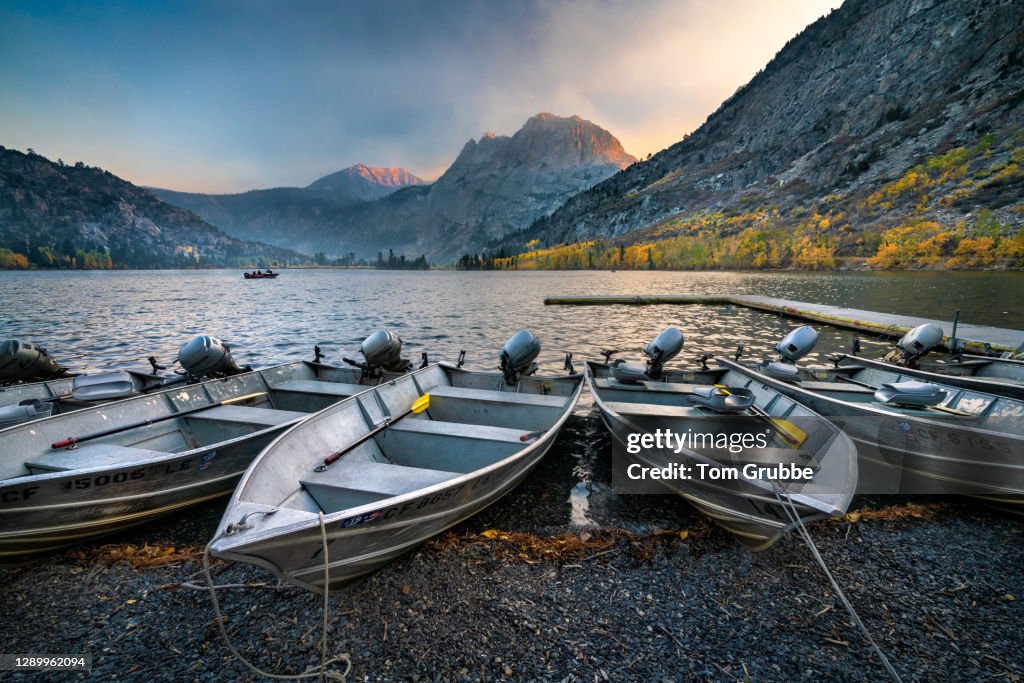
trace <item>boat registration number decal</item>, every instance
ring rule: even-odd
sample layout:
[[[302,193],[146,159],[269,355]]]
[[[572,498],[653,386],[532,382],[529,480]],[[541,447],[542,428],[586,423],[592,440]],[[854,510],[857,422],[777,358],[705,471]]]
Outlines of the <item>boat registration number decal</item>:
[[[372,512],[362,514],[343,520],[340,525],[341,528],[348,528],[375,520],[382,514],[383,510],[377,510]]]

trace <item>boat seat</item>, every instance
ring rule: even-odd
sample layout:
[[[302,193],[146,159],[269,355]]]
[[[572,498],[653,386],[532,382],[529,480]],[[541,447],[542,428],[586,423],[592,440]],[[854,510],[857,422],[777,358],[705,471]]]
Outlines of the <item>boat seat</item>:
[[[461,473],[368,461],[346,460],[344,458],[330,465],[324,472],[311,471],[300,480],[300,484],[307,490],[323,511],[329,513],[352,508],[422,489],[461,476]]]
[[[871,394],[875,390],[847,382],[835,381],[836,382],[822,381],[801,381],[797,386],[815,392],[834,392],[838,391],[850,393],[866,393]]]
[[[761,372],[771,378],[787,382],[797,382],[799,379],[799,370],[794,364],[777,361],[772,361],[758,368]]]
[[[942,390],[938,385],[917,381],[906,381],[908,382],[884,383],[874,394],[875,399],[881,403],[912,407],[925,407],[939,405],[947,396],[947,392]]]
[[[524,436],[524,431],[506,428],[443,421],[416,419],[407,419],[396,422],[387,429],[393,432],[402,432],[420,435],[442,435],[474,440],[495,441],[519,444],[523,443],[520,437]]]
[[[607,409],[622,416],[665,418],[697,418],[705,415],[694,407],[672,406],[644,403],[620,402],[605,402]]]
[[[476,401],[557,408],[562,408],[568,399],[564,396],[524,393],[509,391],[500,391],[447,386],[439,386],[429,391],[430,397],[461,399]]]
[[[352,396],[364,392],[372,387],[358,384],[312,380],[294,379],[277,384],[270,387],[272,391],[311,394],[343,398]]]
[[[533,434],[530,430],[423,419],[405,419],[397,422],[376,437],[377,444],[387,459],[393,463],[405,466],[429,468],[452,472],[468,473],[502,460],[517,453],[532,444],[530,439],[523,441],[521,437]]]
[[[153,461],[168,457],[165,452],[100,443],[79,444],[76,448],[55,450],[35,457],[30,461],[25,462],[26,467],[34,474],[50,472],[57,472],[96,467],[116,467],[123,464],[145,461]]]
[[[594,382],[597,389],[636,391],[644,391],[660,393],[679,394],[685,395],[692,394],[697,385],[685,383],[650,381],[644,381],[637,384],[625,384],[613,379],[597,378]]]
[[[309,414],[301,412],[232,405],[216,407],[186,416],[187,420],[215,421],[223,423],[254,425],[266,427],[276,426],[295,419],[306,417]]]

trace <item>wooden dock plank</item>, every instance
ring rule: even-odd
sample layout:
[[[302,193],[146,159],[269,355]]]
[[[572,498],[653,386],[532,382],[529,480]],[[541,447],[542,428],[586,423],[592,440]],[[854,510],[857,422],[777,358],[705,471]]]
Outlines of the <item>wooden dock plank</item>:
[[[711,305],[730,304],[829,325],[897,338],[910,329],[924,323],[932,323],[940,326],[946,335],[942,342],[948,346],[952,329],[952,321],[941,321],[918,317],[876,312],[830,305],[795,301],[757,295],[739,294],[735,295],[617,295],[603,296],[554,296],[545,298],[544,305],[679,305],[700,304]],[[1024,341],[1024,331],[961,323],[957,329],[957,338],[966,342],[968,351],[981,352],[986,342],[996,351],[1015,351]]]

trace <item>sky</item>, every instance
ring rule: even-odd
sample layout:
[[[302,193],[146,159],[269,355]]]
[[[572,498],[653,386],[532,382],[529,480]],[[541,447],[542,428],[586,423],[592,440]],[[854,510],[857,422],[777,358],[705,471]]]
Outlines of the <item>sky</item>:
[[[485,131],[511,136],[534,113],[577,114],[609,130],[633,156],[646,157],[680,140],[761,69],[790,38],[841,3],[837,0],[701,0],[430,1],[230,2],[100,2],[59,4],[2,0],[0,4],[0,145],[104,168],[136,184],[199,192],[237,192],[257,188],[306,185],[319,177],[351,165],[400,166],[430,181],[440,175],[470,138],[478,139]]]

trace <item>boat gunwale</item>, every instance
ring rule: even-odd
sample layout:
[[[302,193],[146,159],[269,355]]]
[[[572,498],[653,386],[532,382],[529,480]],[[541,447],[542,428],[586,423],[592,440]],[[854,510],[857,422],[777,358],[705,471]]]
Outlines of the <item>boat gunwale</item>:
[[[842,514],[846,510],[819,500],[811,493],[779,491],[771,482],[742,476],[739,480],[757,489],[763,490],[769,495],[784,496],[796,503],[818,512],[826,517],[832,517]],[[851,437],[825,417],[805,405],[800,404],[803,408],[829,425],[832,437],[827,444],[822,446],[826,451],[830,450],[835,439],[845,441],[846,450],[852,450],[854,454],[850,461],[844,481],[845,486],[842,492],[831,494],[845,500],[848,505],[855,494],[857,475],[857,450],[856,445]],[[630,424],[622,415],[608,407],[596,386],[596,376],[593,371],[594,367],[609,368],[608,364],[587,360],[586,365],[586,374],[588,387],[602,415],[606,414],[628,428]],[[728,487],[710,486],[701,482],[693,484],[694,488],[722,494],[747,498],[754,497],[755,493],[732,490]],[[688,457],[721,466],[722,464],[707,456],[689,449],[682,449]],[[685,495],[671,486],[661,484],[677,495]],[[616,432],[605,422],[614,439],[618,439]],[[692,419],[713,419],[713,415],[704,417],[695,417]],[[688,494],[699,498],[698,494]],[[854,483],[849,485],[851,478]],[[648,462],[652,466],[657,464]]]
[[[315,514],[309,511],[249,500],[239,500],[239,494],[254,474],[258,464],[269,450],[301,425],[305,426],[307,421],[292,426],[273,440],[256,456],[240,479],[226,507],[211,546],[211,552],[227,557],[231,550],[278,536],[282,536],[320,526],[322,517],[324,527],[377,510],[400,504],[425,495],[438,493],[454,486],[464,484],[525,458],[544,444],[549,447],[577,405],[585,383],[583,374],[572,375],[530,376],[529,379],[541,381],[575,381],[576,385],[572,392],[566,396],[559,418],[533,442],[500,460],[450,479],[405,493],[335,512]],[[314,515],[308,519],[301,519],[282,525],[253,530],[244,536],[226,534],[228,514],[236,504],[258,506],[263,506],[269,509],[289,509]],[[421,388],[414,377],[434,368],[461,374],[493,375],[497,379],[500,374],[469,370],[441,361],[402,376],[411,378],[418,392]],[[331,410],[340,410],[342,405],[367,394],[363,393],[347,398],[311,416],[321,417]],[[360,529],[356,526],[351,529],[363,532],[379,531],[381,527]],[[251,558],[255,556],[235,552],[236,557]]]
[[[769,377],[755,368],[724,358],[715,358],[717,363],[734,369],[766,387],[784,393],[776,387],[784,387],[801,395],[814,397],[836,405],[846,406],[856,411],[868,412],[873,416],[908,419],[945,429],[967,430],[986,435],[998,436],[1024,442],[1024,433],[994,431],[977,425],[995,418],[1012,418],[1021,416],[981,416],[972,414],[968,416],[947,415],[939,416],[932,413],[916,413],[894,412],[883,407],[874,402],[860,402],[846,401],[832,396],[827,392],[820,392],[805,388],[798,383],[791,383]],[[1024,404],[1022,400],[988,394],[995,399],[1002,399]],[[826,419],[833,417],[857,417],[853,414],[836,416],[820,415]],[[965,391],[965,389],[946,385],[947,390]],[[804,400],[792,399],[805,406]]]

